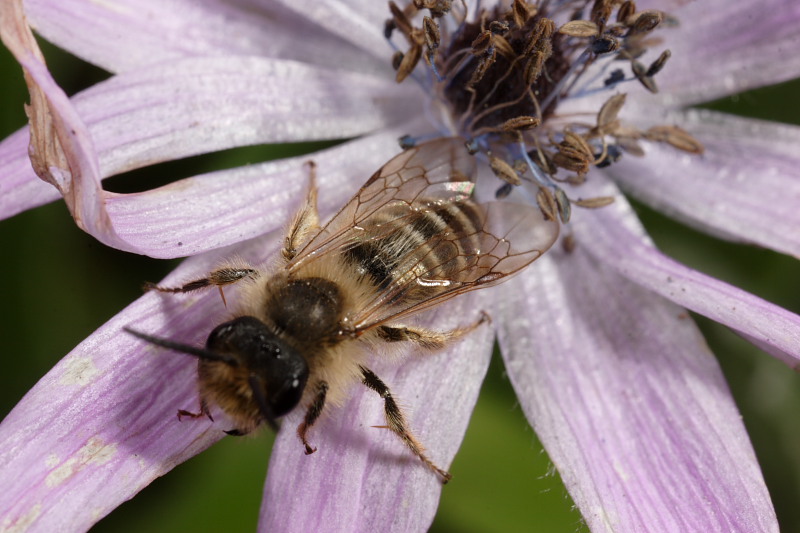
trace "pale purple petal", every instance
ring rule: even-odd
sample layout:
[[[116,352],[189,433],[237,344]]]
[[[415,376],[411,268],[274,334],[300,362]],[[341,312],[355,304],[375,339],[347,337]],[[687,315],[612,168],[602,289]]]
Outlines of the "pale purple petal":
[[[382,22],[390,17],[388,3],[376,2],[385,6],[385,16],[381,19],[375,20],[376,13],[375,9],[367,11],[356,9],[352,2],[345,0],[330,0],[323,2],[316,0],[273,0],[274,4],[295,12],[297,16],[313,22],[319,27],[364,50],[374,55],[377,60],[390,60],[392,49],[383,34],[384,26]]]
[[[34,172],[28,154],[29,130],[25,128],[16,132],[0,142],[0,220],[10,217],[28,209],[51,202],[57,199],[61,196],[55,187],[37,177]]]
[[[794,355],[786,352],[773,345],[739,331],[734,331],[743,338],[758,348],[788,365],[797,369],[800,369],[800,367],[797,363],[797,357]]]
[[[339,73],[290,62],[257,58],[203,58],[176,61],[170,64],[117,76],[76,96],[74,102],[78,115],[86,121],[97,147],[102,177],[155,162],[246,144],[354,136],[379,129],[389,123],[399,123],[413,104],[413,91],[363,75]],[[165,251],[164,246],[174,245],[157,236],[151,203],[141,202],[146,195],[107,196],[104,206],[111,210],[130,212],[129,204],[140,201],[139,210],[148,214],[147,219],[139,219],[137,228],[111,219],[112,228],[91,233],[104,242],[121,249],[152,255],[186,255],[186,250]],[[27,147],[17,138],[10,138],[0,146],[0,161],[8,161],[8,167],[2,167],[4,183],[22,194],[4,200],[4,214],[10,215],[52,199],[54,195],[24,194],[27,190],[37,193],[43,190],[29,163],[25,162]],[[186,211],[185,215],[207,220],[191,220],[197,232],[209,223],[209,211],[198,212]],[[364,180],[383,161],[353,154],[372,167],[361,176]],[[186,183],[152,193],[163,200],[165,191],[185,190]],[[212,214],[227,209],[225,204],[213,203]],[[151,233],[149,242],[140,234],[145,224]],[[231,242],[216,241],[202,250]],[[207,209],[210,198],[200,200]],[[93,177],[83,176],[82,182],[88,183]],[[93,176],[99,189],[99,176]],[[113,239],[107,232],[117,232]]]
[[[577,234],[577,247],[571,254],[555,249],[502,288],[498,316],[499,338],[508,373],[523,408],[591,531],[777,531],[777,522],[757,461],[720,369],[696,327],[683,309],[628,281],[588,254],[582,234]]]
[[[606,265],[628,279],[680,305],[730,327],[746,336],[771,347],[770,353],[784,354],[781,358],[792,357],[793,366],[800,366],[800,316],[779,307],[733,286],[685,266],[660,253],[645,235],[637,218],[623,197],[617,196],[613,204],[604,208],[582,212],[573,225],[576,237],[597,262]],[[613,194],[613,187],[606,187],[603,194]]]
[[[121,330],[125,326],[188,343],[202,343],[208,332],[228,314],[216,290],[200,294],[170,296],[146,294],[90,336],[61,361],[22,399],[0,426],[0,510],[4,528],[23,525],[36,531],[83,531],[155,479],[222,437],[226,426],[223,418],[215,412],[216,424],[205,419],[177,421],[177,409],[197,410],[196,361],[191,357],[150,346]],[[167,283],[178,283],[203,275],[233,251],[191,258],[168,278]],[[235,251],[255,261],[261,261],[280,244],[281,235],[275,234]]]
[[[672,12],[679,20],[681,28],[661,30],[657,36],[665,38],[664,46],[658,48],[656,55],[665,47],[671,50],[673,57],[657,78],[663,97],[674,105],[689,105],[800,77],[800,54],[796,53],[800,45],[800,3],[793,0],[715,0],[692,2]]]
[[[399,122],[409,117],[409,108],[417,110],[416,92],[381,78],[337,71],[284,60],[253,57],[183,59],[154,66],[116,76],[77,95],[74,100],[76,108],[89,125],[101,155],[101,168],[104,176],[158,162],[245,145],[355,137]]]
[[[313,427],[308,436],[319,451],[306,457],[294,429],[301,419],[298,413],[285,421],[285,427],[277,437],[270,461],[259,530],[274,532],[318,531],[335,532],[403,532],[428,530],[435,514],[442,486],[438,477],[411,454],[395,435],[372,426],[384,425],[383,402],[378,395],[357,384],[350,399],[341,408],[331,409],[330,415]],[[427,450],[434,462],[445,468],[449,466],[462,440],[489,362],[494,337],[492,328],[484,325],[445,352],[431,355],[418,354],[401,365],[377,354],[371,367],[389,386],[401,405],[407,409],[410,426]],[[487,300],[479,294],[454,300],[436,313],[447,321],[425,320],[425,325],[439,327],[464,325],[476,319]]]
[[[189,255],[235,243],[284,226],[304,199],[309,183],[308,161],[313,159],[317,165],[320,209],[322,213],[331,213],[357,192],[358,187],[385,162],[400,151],[397,140],[406,130],[392,129],[313,154],[211,173],[184,180],[144,193],[111,196],[106,202],[108,212],[120,236],[129,245],[154,257],[172,257]]]
[[[121,72],[169,60],[195,56],[220,56],[251,55],[296,60],[319,66],[336,66],[343,69],[364,72],[388,71],[389,48],[386,42],[383,61],[325,30],[303,16],[272,2],[263,2],[258,5],[246,0],[225,1],[217,0],[116,0],[112,3],[83,0],[25,0],[26,12],[34,29],[50,41],[80,57],[111,72]]]
[[[648,108],[631,106],[624,115],[634,123],[658,122],[677,125],[685,129],[703,143],[706,152],[701,155],[686,154],[664,144],[651,143],[643,144],[647,156],[639,158],[627,156],[604,171],[628,193],[667,215],[718,237],[755,244],[800,257],[800,127],[749,119],[703,110],[657,113]]]

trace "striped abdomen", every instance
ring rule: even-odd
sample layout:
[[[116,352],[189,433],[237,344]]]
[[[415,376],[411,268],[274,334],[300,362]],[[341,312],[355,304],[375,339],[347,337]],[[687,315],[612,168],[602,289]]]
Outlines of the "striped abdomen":
[[[431,298],[452,284],[463,280],[477,262],[480,251],[480,230],[483,225],[483,214],[479,207],[467,199],[456,202],[433,201],[416,203],[413,207],[404,203],[387,206],[362,222],[360,226],[364,231],[357,241],[343,251],[343,258],[353,266],[358,275],[381,291],[393,293],[391,297],[392,302],[421,300]]]

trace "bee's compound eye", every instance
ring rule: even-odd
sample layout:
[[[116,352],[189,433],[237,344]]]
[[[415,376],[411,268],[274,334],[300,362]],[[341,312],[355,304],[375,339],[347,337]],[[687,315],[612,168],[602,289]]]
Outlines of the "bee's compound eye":
[[[252,363],[252,370],[260,376],[265,386],[265,396],[275,417],[279,417],[291,411],[300,402],[309,374],[307,362],[300,354],[277,338],[262,343],[259,352],[255,357]]]
[[[220,325],[213,329],[206,342],[206,348],[213,350],[224,350],[226,345],[235,329],[233,322],[229,322]]]
[[[308,370],[306,366],[302,371],[296,374],[285,375],[283,379],[276,379],[277,383],[273,382],[268,384],[269,391],[268,400],[276,416],[281,416],[288,413],[297,406],[302,397],[308,377]]]

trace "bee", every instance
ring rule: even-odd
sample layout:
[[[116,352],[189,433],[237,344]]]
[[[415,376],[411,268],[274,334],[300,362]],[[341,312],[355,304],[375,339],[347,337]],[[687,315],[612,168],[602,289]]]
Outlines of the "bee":
[[[440,349],[480,326],[489,316],[482,312],[472,323],[446,332],[403,324],[403,319],[467,292],[500,283],[542,255],[557,238],[560,226],[532,206],[507,202],[476,203],[472,198],[477,164],[460,140],[448,138],[427,142],[405,150],[381,167],[346,205],[324,226],[319,225],[314,169],[305,203],[289,226],[277,265],[267,269],[241,264],[226,265],[180,287],[149,286],[153,290],[175,294],[239,283],[239,297],[231,305],[234,317],[211,330],[204,348],[189,346],[126,328],[128,332],[150,343],[196,356],[201,403],[199,414],[181,410],[179,416],[210,417],[209,405],[217,405],[236,426],[228,434],[243,435],[265,422],[277,430],[277,420],[301,405],[306,412],[296,431],[307,455],[317,451],[309,442],[308,433],[328,405],[341,405],[353,383],[360,382],[383,398],[386,425],[430,469],[446,483],[452,476],[429,459],[387,386],[368,366],[368,355],[381,345],[412,345],[427,352]]]

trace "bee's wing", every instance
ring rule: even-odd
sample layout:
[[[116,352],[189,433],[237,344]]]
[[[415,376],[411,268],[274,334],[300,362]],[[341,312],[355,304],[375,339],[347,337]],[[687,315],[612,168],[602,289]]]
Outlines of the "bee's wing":
[[[359,224],[381,209],[391,204],[404,204],[410,206],[419,198],[450,200],[456,200],[469,197],[474,187],[475,159],[464,148],[463,139],[443,138],[408,149],[389,161],[374,174],[359,191],[298,253],[288,265],[288,269],[293,270],[310,261],[331,252],[337,252],[363,234]]]
[[[551,246],[558,236],[559,226],[557,222],[545,220],[538,207],[507,202],[474,203],[470,198],[474,186],[475,158],[469,154],[460,139],[450,138],[428,142],[405,151],[391,160],[372,176],[362,188],[300,251],[287,267],[292,272],[330,254],[351,254],[355,244],[381,240],[426,217],[430,211],[461,220],[462,224],[451,224],[447,231],[432,232],[427,239],[410,249],[385,274],[386,283],[381,285],[372,296],[361,302],[359,311],[348,319],[355,331],[363,331],[385,322],[428,308],[461,293],[498,283],[535,260]]]
[[[473,208],[478,210],[481,224],[474,232],[449,232],[432,237],[424,246],[428,252],[424,256],[437,257],[435,261],[425,260],[426,268],[417,268],[423,262],[407,263],[405,270],[399,269],[392,272],[392,283],[373,297],[352,319],[356,331],[364,331],[385,322],[427,309],[459,294],[500,283],[541,256],[558,239],[559,223],[545,218],[536,206],[504,202],[492,202],[481,204],[469,203]],[[417,298],[417,294],[424,294],[424,298]]]

